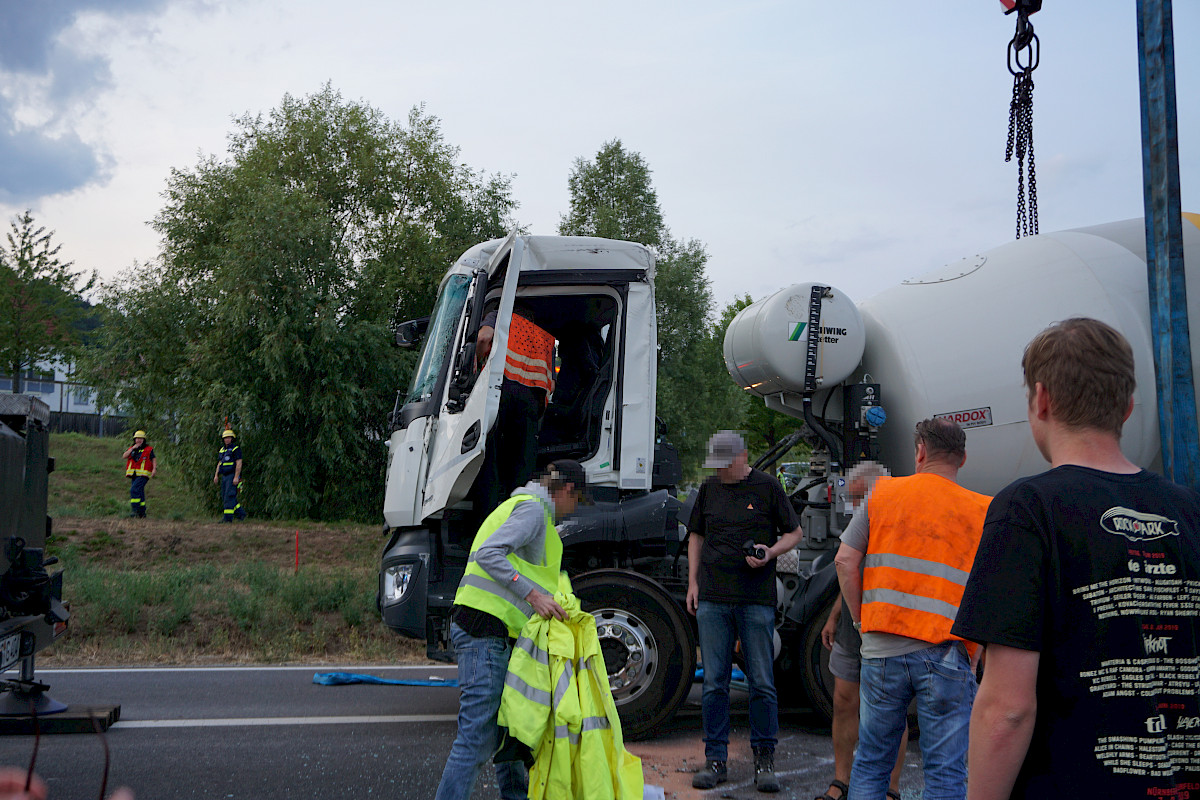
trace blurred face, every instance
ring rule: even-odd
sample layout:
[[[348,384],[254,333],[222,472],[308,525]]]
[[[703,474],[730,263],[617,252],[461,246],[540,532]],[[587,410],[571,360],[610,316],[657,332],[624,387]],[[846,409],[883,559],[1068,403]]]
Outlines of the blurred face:
[[[556,517],[561,518],[568,516],[576,510],[579,500],[579,493],[575,488],[573,484],[568,483],[553,493],[552,498],[554,501]]]
[[[848,483],[847,488],[850,501],[853,505],[858,506],[866,497],[868,489],[868,484],[865,479],[859,478]]]
[[[227,436],[223,438],[223,443],[227,446],[231,445],[233,441],[233,437]]]
[[[718,468],[716,471],[720,481],[728,484],[736,483],[745,478],[748,471],[748,453],[744,451],[736,456],[728,467]]]
[[[134,441],[134,445],[140,447],[144,445],[145,439],[141,437],[135,437]]]

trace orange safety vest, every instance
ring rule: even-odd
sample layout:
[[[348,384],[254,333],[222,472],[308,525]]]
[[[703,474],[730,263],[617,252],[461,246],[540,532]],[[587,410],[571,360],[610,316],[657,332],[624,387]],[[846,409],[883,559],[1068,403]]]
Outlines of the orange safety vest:
[[[548,394],[552,391],[554,360],[554,337],[533,323],[514,313],[510,322],[504,377],[530,387],[543,389]]]
[[[127,477],[140,476],[149,476],[152,470],[153,450],[152,446],[144,445],[140,454],[140,459],[136,459],[131,455],[127,460],[127,468],[126,473]]]
[[[936,644],[951,640],[966,641],[950,633],[981,536],[984,520],[991,498],[968,490],[939,475],[920,473],[912,476],[877,480],[868,501],[869,537],[863,572],[862,631],[896,634]],[[967,642],[967,651],[973,655],[978,645]]]

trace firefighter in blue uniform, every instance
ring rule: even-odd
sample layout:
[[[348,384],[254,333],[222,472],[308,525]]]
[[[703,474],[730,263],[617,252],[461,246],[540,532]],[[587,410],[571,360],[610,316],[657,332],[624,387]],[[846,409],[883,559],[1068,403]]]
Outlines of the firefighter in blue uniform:
[[[224,511],[221,523],[232,523],[235,517],[239,520],[244,520],[247,516],[239,501],[238,490],[241,483],[242,458],[240,447],[235,441],[236,436],[233,430],[227,429],[222,432],[223,446],[219,452],[218,464],[212,482],[220,484]]]

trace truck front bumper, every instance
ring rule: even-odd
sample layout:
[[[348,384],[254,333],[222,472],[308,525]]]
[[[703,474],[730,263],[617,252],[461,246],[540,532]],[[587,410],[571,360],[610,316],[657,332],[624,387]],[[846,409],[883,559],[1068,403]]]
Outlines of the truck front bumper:
[[[426,638],[427,599],[430,553],[430,535],[428,529],[393,529],[389,542],[382,555],[377,600],[384,625],[405,636],[422,639]]]

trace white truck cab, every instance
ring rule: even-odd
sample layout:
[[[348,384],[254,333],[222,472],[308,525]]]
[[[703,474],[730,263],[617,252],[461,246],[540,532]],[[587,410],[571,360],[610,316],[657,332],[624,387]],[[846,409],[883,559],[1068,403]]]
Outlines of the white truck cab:
[[[486,437],[497,418],[511,312],[517,297],[535,311],[538,325],[556,336],[558,385],[548,404],[539,441],[539,461],[568,456],[584,463],[591,486],[612,490],[650,490],[652,480],[656,365],[656,333],[653,295],[654,257],[641,245],[592,237],[510,236],[471,247],[443,278],[435,308],[428,322],[424,346],[408,392],[396,416],[389,444],[388,478],[383,510],[386,523],[393,528],[420,525],[425,519],[464,502],[483,461]],[[474,343],[487,303],[499,300],[491,357],[477,370]]]
[[[449,660],[448,617],[477,527],[491,508],[476,508],[474,490],[499,413],[510,320],[518,301],[555,340],[555,385],[543,413],[536,448],[538,470],[557,458],[572,458],[584,464],[595,505],[582,507],[559,527],[564,544],[564,564],[588,610],[604,620],[600,633],[615,697],[632,732],[653,727],[685,698],[696,660],[693,628],[678,599],[686,589],[686,546],[674,487],[681,477],[680,459],[659,432],[655,417],[657,353],[653,255],[641,244],[592,238],[514,235],[471,247],[446,273],[430,318],[401,324],[396,341],[410,347],[423,332],[424,342],[408,391],[399,397],[392,419],[383,514],[389,539],[381,561],[379,605],[385,623],[404,635],[425,639],[431,658]],[[488,309],[497,311],[490,354],[479,364],[476,339]]]

